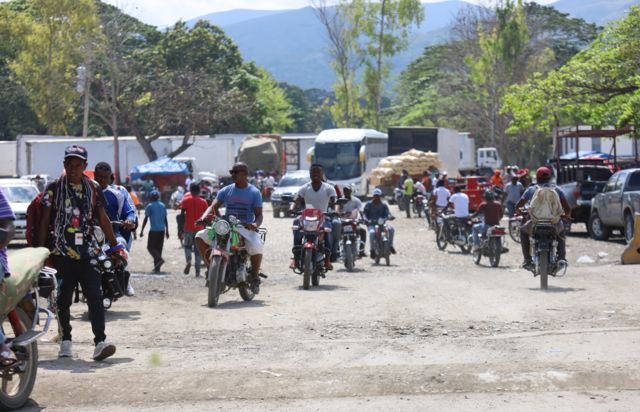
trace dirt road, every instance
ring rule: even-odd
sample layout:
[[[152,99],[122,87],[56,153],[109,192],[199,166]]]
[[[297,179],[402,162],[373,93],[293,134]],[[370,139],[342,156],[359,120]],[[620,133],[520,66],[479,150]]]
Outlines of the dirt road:
[[[208,309],[203,279],[183,275],[184,259],[177,239],[172,238],[165,247],[166,275],[150,275],[151,261],[145,249],[146,238],[135,243],[131,263],[137,295],[117,302],[107,316],[107,336],[118,345],[117,355],[103,363],[91,362],[92,338],[85,305],[73,306],[75,359],[57,360],[57,346],[48,342],[41,343],[41,364],[32,403],[49,411],[88,410],[210,410],[214,409],[361,410],[577,410],[640,410],[640,305],[638,298],[640,279],[638,268],[616,265],[622,244],[595,242],[577,234],[568,243],[569,273],[564,279],[551,279],[548,292],[540,292],[538,280],[518,268],[521,258],[517,247],[504,257],[499,269],[474,265],[470,258],[451,248],[445,253],[436,250],[433,232],[428,232],[422,220],[399,217],[394,223],[398,235],[391,267],[373,266],[370,260],[358,261],[358,273],[348,274],[338,265],[317,290],[301,291],[301,279],[287,270],[291,244],[290,220],[272,218],[266,209],[268,234],[264,267],[269,276],[255,302],[243,303],[237,293],[224,294],[220,308]],[[594,263],[576,264],[578,257],[590,256]]]

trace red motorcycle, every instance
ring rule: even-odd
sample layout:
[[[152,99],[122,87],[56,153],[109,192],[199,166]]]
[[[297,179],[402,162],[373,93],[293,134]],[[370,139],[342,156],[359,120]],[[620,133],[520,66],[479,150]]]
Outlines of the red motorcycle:
[[[303,275],[303,289],[308,290],[310,285],[319,286],[319,281],[320,277],[325,277],[327,270],[324,264],[326,256],[329,256],[331,252],[325,244],[325,237],[332,229],[325,229],[325,215],[321,210],[308,208],[302,211],[297,224],[292,227],[293,231],[301,231],[303,238],[301,246],[294,246],[294,255],[298,260],[295,266],[294,272]]]

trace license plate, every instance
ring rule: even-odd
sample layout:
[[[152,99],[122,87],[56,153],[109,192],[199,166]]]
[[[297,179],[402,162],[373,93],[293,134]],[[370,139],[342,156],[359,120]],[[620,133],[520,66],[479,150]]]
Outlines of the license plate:
[[[348,233],[353,232],[353,230],[352,226],[344,226],[343,229],[344,232]]]

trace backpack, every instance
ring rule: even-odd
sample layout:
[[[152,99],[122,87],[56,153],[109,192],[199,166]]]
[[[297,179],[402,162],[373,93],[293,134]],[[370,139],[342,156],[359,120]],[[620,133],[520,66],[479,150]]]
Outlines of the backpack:
[[[46,192],[41,192],[32,200],[27,209],[27,217],[26,221],[27,225],[26,230],[26,237],[27,243],[29,247],[33,247],[39,243],[37,239],[39,228],[39,224],[42,219],[42,208],[41,201],[45,193]]]
[[[555,224],[559,222],[564,212],[560,198],[554,187],[556,186],[547,186],[545,187],[538,187],[532,197],[529,207],[529,213],[534,223],[543,221]]]

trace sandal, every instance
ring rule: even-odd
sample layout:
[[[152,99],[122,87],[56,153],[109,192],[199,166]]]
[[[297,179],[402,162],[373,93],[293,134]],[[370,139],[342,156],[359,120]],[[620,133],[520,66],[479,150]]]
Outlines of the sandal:
[[[12,366],[18,362],[18,360],[14,352],[10,350],[6,351],[4,351],[0,352],[0,366],[4,368],[7,368]]]

